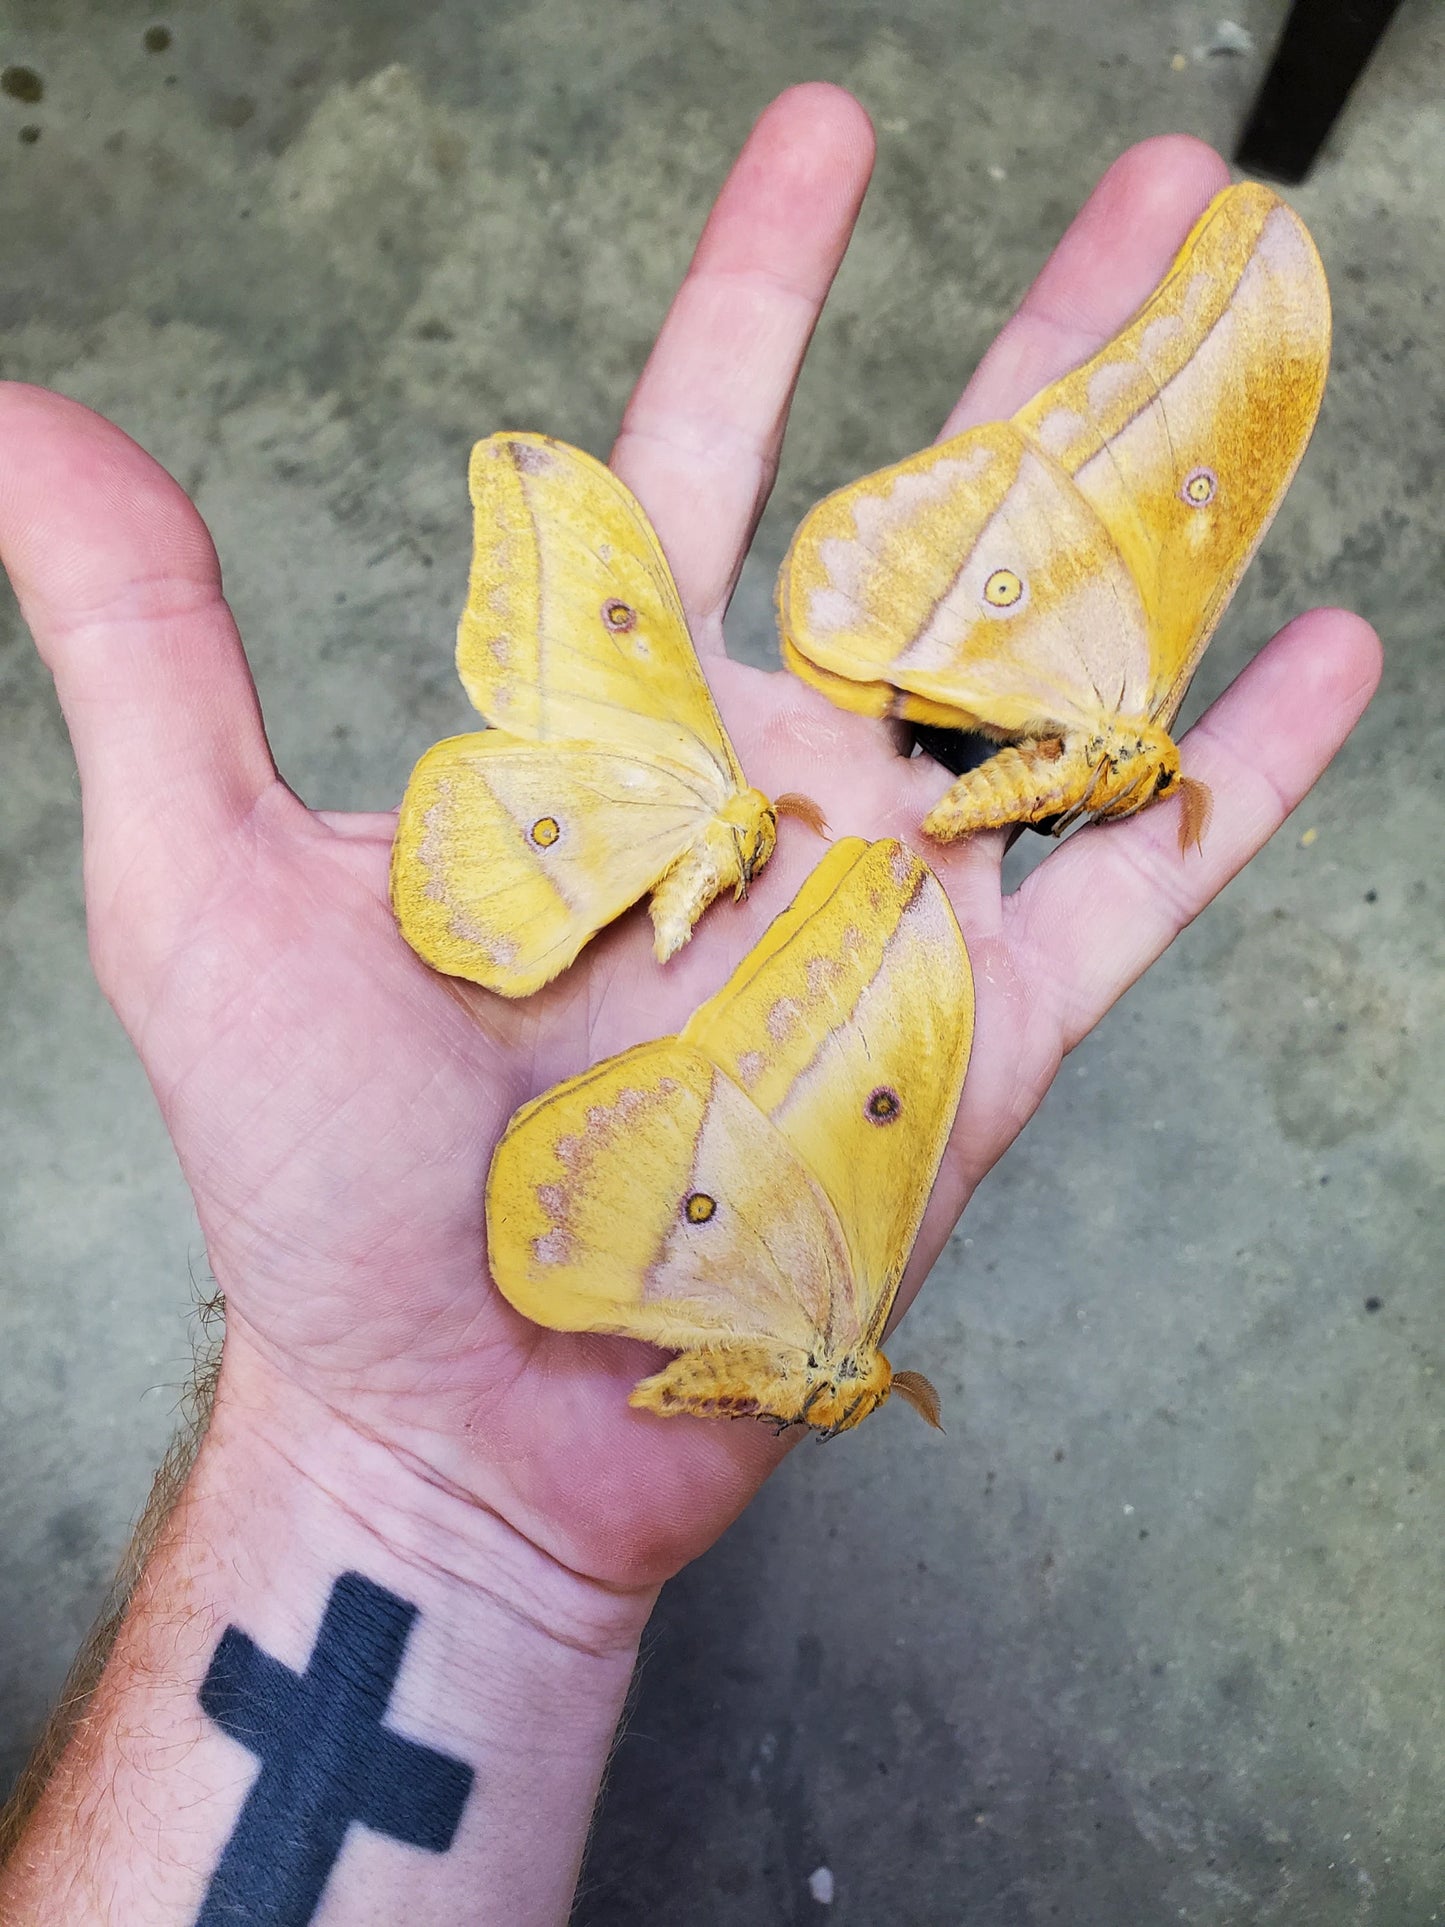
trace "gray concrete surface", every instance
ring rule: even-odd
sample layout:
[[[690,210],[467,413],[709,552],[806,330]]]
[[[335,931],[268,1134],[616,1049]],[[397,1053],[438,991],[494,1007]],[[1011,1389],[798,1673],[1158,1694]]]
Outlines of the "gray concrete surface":
[[[1428,0],[1409,0],[1299,203],[1322,245],[1337,296],[1338,352],[1320,433],[1274,533],[1204,664],[1195,701],[1221,688],[1275,623],[1312,599],[1354,603],[1379,623],[1389,648],[1388,682],[1353,744],[1271,849],[1072,1060],[1037,1121],[976,1200],[896,1349],[941,1382],[952,1429],[936,1441],[891,1409],[850,1444],[802,1451],[729,1538],[666,1595],[602,1813],[579,1912],[589,1927],[637,1923],[1305,1923],[1405,1927],[1445,1918],[1440,1269],[1445,910],[1440,867],[1445,499],[1445,21]],[[792,521],[823,488],[922,443],[1096,174],[1126,141],[1174,127],[1229,145],[1283,14],[1282,0],[898,1],[896,5],[443,0],[222,0],[157,15],[117,0],[4,0],[0,56],[42,76],[39,103],[0,96],[0,370],[52,384],[111,413],[191,487],[216,534],[284,770],[307,799],[339,807],[392,801],[417,750],[464,720],[448,654],[465,567],[464,450],[496,424],[539,426],[602,452],[722,170],[756,111],[787,80],[824,75],[854,87],[881,127],[879,178],[802,387],[783,476],[733,613],[740,648],[769,650],[769,585]],[[140,1504],[187,1366],[189,1300],[206,1260],[143,1080],[87,975],[74,775],[51,695],[8,600],[0,614],[0,1005],[4,1066],[0,1103],[0,1780],[17,1768]],[[1257,39],[1243,57],[1204,52],[1226,10]],[[817,1867],[833,1872],[831,1907],[808,1893]]]

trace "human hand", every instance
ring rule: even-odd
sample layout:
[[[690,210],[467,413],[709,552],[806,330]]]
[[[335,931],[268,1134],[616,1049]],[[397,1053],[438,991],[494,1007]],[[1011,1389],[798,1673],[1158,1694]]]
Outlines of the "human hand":
[[[796,891],[822,846],[794,822],[745,904],[710,910],[686,951],[659,970],[641,912],[592,943],[572,970],[538,997],[513,1005],[432,975],[397,936],[386,897],[392,817],[310,813],[277,777],[205,528],[175,484],[117,430],[58,397],[12,386],[0,392],[0,549],[64,704],[83,780],[92,946],[99,978],[143,1057],[193,1191],[229,1324],[221,1412],[286,1434],[364,1435],[417,1478],[500,1520],[563,1567],[638,1601],[718,1534],[784,1450],[759,1426],[660,1418],[628,1408],[625,1393],[651,1363],[641,1346],[540,1331],[513,1313],[487,1281],[481,1200],[491,1149],[517,1105],[593,1060],[681,1026]],[[801,790],[818,800],[835,833],[909,838],[952,779],[928,759],[905,760],[887,726],[843,714],[794,680],[727,661],[721,617],[770,485],[796,372],[867,183],[872,139],[860,108],[833,88],[788,93],[764,115],[730,178],[626,416],[613,463],[649,510],[672,565],[720,706],[748,777],[769,793]],[[1216,813],[1201,856],[1180,857],[1171,808],[1071,837],[1008,899],[999,894],[1002,835],[925,852],[953,896],[974,962],[979,1011],[969,1085],[899,1306],[914,1293],[971,1191],[1039,1103],[1064,1054],[1268,837],[1317,777],[1371,694],[1378,650],[1366,626],[1340,612],[1315,612],[1280,634],[1185,740],[1185,769],[1213,787]],[[1226,170],[1196,142],[1166,139],[1135,149],[1112,168],[971,383],[946,430],[1008,413],[1116,330],[1153,286]]]

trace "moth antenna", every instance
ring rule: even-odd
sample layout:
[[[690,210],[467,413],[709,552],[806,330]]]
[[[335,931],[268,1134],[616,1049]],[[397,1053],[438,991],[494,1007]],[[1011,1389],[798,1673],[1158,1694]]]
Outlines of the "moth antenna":
[[[774,808],[777,815],[792,817],[802,821],[818,835],[825,837],[829,834],[829,826],[821,808],[813,799],[800,793],[787,792],[775,799]]]
[[[1191,845],[1202,853],[1202,841],[1211,820],[1213,808],[1213,797],[1211,788],[1199,779],[1183,776],[1180,783],[1182,798],[1179,841],[1181,853],[1187,853]]]
[[[938,1392],[931,1382],[922,1374],[914,1371],[903,1371],[892,1374],[891,1387],[931,1426],[941,1432],[945,1429],[941,1422],[941,1404]]]

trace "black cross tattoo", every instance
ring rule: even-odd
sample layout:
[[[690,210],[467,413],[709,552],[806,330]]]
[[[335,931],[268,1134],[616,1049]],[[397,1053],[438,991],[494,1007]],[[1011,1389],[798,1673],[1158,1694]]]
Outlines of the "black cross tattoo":
[[[382,1723],[417,1607],[358,1574],[346,1573],[333,1584],[318,1637],[305,1670],[300,1675],[267,1654],[234,1625],[225,1630],[199,1691],[200,1706],[221,1729],[263,1762],[206,1893],[195,1927],[303,1927],[312,1919],[351,1823],[431,1852],[444,1853],[451,1845],[475,1775],[471,1766],[401,1736]]]

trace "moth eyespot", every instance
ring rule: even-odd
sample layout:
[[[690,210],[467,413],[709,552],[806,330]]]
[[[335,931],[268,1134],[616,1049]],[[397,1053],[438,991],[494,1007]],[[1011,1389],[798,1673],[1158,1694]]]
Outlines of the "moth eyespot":
[[[529,836],[534,845],[540,848],[549,848],[557,842],[561,834],[561,827],[557,820],[550,816],[542,816],[530,827]]]
[[[1217,479],[1213,471],[1203,466],[1192,471],[1183,484],[1180,493],[1183,500],[1192,507],[1203,507],[1212,501],[1217,491]]]
[[[897,1092],[889,1087],[880,1086],[873,1091],[865,1102],[864,1114],[871,1122],[881,1125],[890,1124],[895,1121],[901,1113],[901,1101]]]
[[[615,633],[627,632],[635,627],[637,619],[636,611],[621,599],[611,598],[602,606],[602,617],[607,628]]]
[[[1009,569],[998,569],[991,573],[984,583],[982,594],[986,603],[997,609],[1005,609],[1017,606],[1024,594],[1024,582],[1017,573]]]
[[[708,1222],[715,1214],[717,1209],[716,1200],[706,1193],[694,1192],[684,1200],[683,1213],[688,1223],[701,1224]]]

